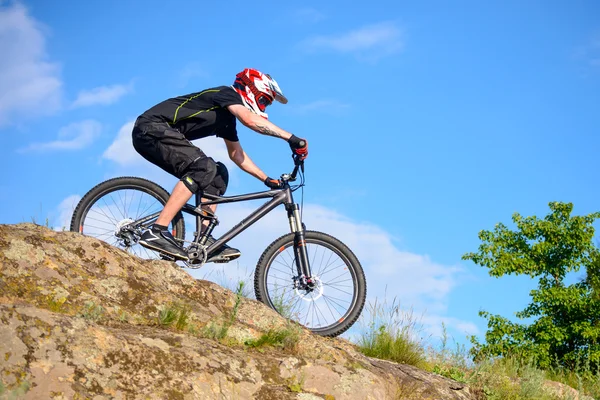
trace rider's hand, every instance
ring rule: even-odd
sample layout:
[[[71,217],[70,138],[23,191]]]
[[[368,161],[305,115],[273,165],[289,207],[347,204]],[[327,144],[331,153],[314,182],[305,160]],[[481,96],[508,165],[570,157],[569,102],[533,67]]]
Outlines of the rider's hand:
[[[269,177],[268,177],[263,181],[266,186],[272,189],[277,189],[281,188],[281,181],[276,179],[273,179]]]
[[[302,139],[294,135],[292,135],[288,140],[290,147],[294,153],[300,156],[300,160],[306,159],[308,155],[308,143],[306,139]]]

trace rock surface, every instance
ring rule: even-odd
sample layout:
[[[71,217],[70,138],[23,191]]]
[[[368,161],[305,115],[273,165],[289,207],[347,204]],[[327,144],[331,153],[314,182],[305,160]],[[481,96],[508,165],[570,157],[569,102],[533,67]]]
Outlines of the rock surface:
[[[278,400],[282,399],[327,400],[362,399],[477,399],[467,387],[454,381],[409,366],[368,358],[357,352],[354,346],[345,340],[323,338],[288,323],[276,313],[259,302],[243,298],[215,284],[195,279],[175,264],[165,261],[145,261],[110,246],[103,242],[71,232],[57,232],[31,224],[0,225],[0,392],[11,398],[38,399],[244,399]],[[250,347],[247,342],[269,332],[283,331],[294,332],[296,339],[276,346]],[[163,313],[170,309],[187,310],[177,320],[167,324]]]

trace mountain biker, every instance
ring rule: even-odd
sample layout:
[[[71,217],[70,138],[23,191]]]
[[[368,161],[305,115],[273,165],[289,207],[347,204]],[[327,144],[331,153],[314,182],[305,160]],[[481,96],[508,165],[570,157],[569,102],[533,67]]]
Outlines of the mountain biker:
[[[236,75],[233,85],[216,87],[166,100],[147,110],[137,118],[132,133],[133,145],[137,152],[147,160],[180,179],[155,223],[143,233],[139,242],[143,246],[169,255],[177,259],[187,260],[188,256],[167,228],[175,216],[195,193],[208,193],[221,196],[225,193],[228,183],[228,171],[224,164],[215,161],[190,141],[214,135],[224,140],[230,159],[241,169],[260,180],[270,188],[280,188],[280,180],[269,178],[250,158],[241,147],[236,128],[236,119],[249,128],[261,134],[280,138],[287,141],[291,149],[303,159],[308,155],[307,142],[271,123],[265,110],[275,99],[284,105],[288,101],[273,78],[254,69],[247,68]],[[208,262],[228,262],[241,256],[240,250],[224,245],[208,255]],[[210,235],[206,244],[211,245],[216,240]],[[214,214],[217,205],[206,206]]]

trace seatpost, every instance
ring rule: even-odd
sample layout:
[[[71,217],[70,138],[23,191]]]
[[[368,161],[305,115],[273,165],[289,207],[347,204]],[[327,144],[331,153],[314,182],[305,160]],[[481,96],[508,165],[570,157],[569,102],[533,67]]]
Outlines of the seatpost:
[[[194,242],[201,245],[205,245],[209,236],[211,235],[214,229],[219,223],[218,219],[212,212],[201,209],[202,199],[202,192],[197,192],[195,195],[195,203],[197,215],[196,220],[196,227],[195,238]],[[203,220],[202,216],[209,220],[209,223],[203,233],[202,231],[202,224]]]
[[[196,242],[201,233],[202,229],[202,219],[199,213],[196,217],[196,233],[195,231],[196,240]],[[195,205],[197,209],[201,204],[202,194],[202,193],[203,192],[199,191],[195,193]]]

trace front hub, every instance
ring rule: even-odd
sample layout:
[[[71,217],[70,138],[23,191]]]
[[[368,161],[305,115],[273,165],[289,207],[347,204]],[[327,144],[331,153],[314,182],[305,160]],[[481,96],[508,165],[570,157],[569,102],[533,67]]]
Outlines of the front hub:
[[[312,276],[309,281],[304,278],[299,281],[294,285],[296,294],[305,301],[314,301],[320,298],[323,294],[323,285],[321,280],[316,276]]]

